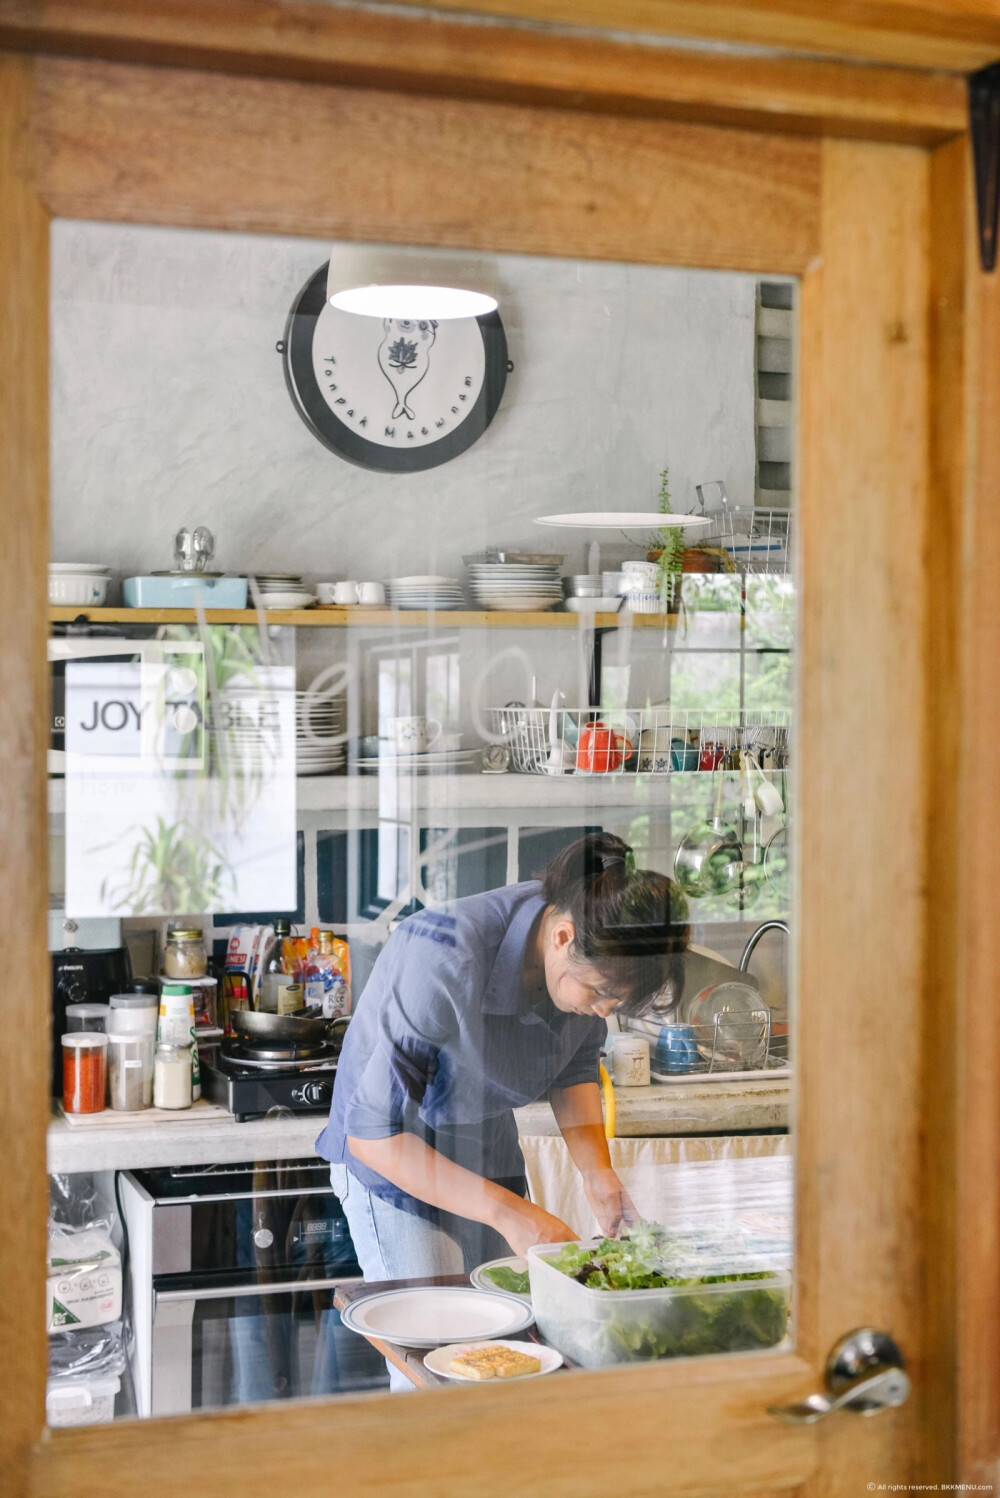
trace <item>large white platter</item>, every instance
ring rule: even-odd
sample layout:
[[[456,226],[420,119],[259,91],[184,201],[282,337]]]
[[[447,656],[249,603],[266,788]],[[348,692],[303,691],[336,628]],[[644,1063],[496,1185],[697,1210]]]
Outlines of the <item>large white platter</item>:
[[[516,1298],[499,1292],[485,1292],[471,1287],[420,1287],[381,1292],[355,1302],[342,1313],[343,1324],[360,1335],[375,1337],[409,1348],[431,1347],[511,1336],[529,1326],[533,1320],[532,1311]]]
[[[470,1278],[473,1285],[488,1293],[498,1293],[511,1295],[529,1305],[531,1301],[530,1292],[504,1291],[485,1276],[485,1271],[502,1267],[509,1268],[520,1273],[526,1272],[528,1268],[527,1260],[517,1255],[498,1258],[480,1265],[471,1271]]]
[[[535,523],[540,525],[585,528],[635,529],[664,529],[674,527],[699,527],[711,525],[711,518],[686,515],[662,514],[658,512],[575,512],[536,517]]]
[[[439,1376],[459,1382],[479,1383],[514,1382],[547,1375],[563,1365],[563,1356],[552,1347],[529,1342],[503,1340],[437,1347],[423,1358],[424,1366]],[[539,1372],[519,1375],[515,1378],[504,1380],[474,1380],[463,1374],[452,1371],[450,1366],[452,1359],[482,1346],[503,1346],[513,1351],[537,1358],[542,1363]]]

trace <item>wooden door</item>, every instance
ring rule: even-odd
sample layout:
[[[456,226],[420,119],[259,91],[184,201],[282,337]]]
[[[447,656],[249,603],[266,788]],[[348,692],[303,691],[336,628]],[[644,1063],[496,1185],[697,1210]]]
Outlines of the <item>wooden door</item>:
[[[982,934],[971,957],[965,891],[981,894],[993,868],[980,843],[974,872],[957,836],[974,781],[959,750],[972,722],[995,729],[995,687],[967,708],[962,675],[982,686],[986,662],[975,603],[985,578],[962,544],[963,524],[989,525],[965,479],[978,431],[966,422],[966,391],[995,334],[991,304],[967,341],[964,312],[979,283],[971,257],[966,149],[927,124],[933,145],[773,134],[698,124],[126,65],[6,56],[0,65],[0,153],[5,253],[0,280],[7,355],[0,367],[0,484],[4,535],[0,620],[3,964],[22,978],[0,988],[11,1046],[0,1048],[5,1167],[0,1179],[5,1295],[0,1350],[8,1376],[1,1467],[10,1493],[104,1495],[262,1492],[466,1495],[850,1494],[882,1482],[954,1481],[994,1455],[994,1387],[980,1380],[995,1337],[996,1240],[975,1237],[978,1272],[993,1279],[971,1304],[955,1273],[960,1203],[963,1237],[994,1209],[995,1179],[973,1194],[958,1145],[976,1132],[989,1140],[993,1086],[962,1093],[961,996],[981,1002],[989,969]],[[801,277],[802,606],[799,632],[797,1250],[794,1352],[630,1367],[488,1390],[356,1398],[43,1435],[44,1338],[41,1322],[47,988],[43,968],[22,956],[45,948],[44,669],[46,522],[46,222],[51,214],[791,273]],[[766,1410],[819,1387],[830,1344],[861,1323],[891,1332],[907,1354],[915,1389],[905,1408],[864,1421],[844,1415],[814,1429],[782,1426]],[[974,1420],[959,1424],[958,1391],[976,1387]],[[392,141],[421,139],[420,164],[399,158]]]

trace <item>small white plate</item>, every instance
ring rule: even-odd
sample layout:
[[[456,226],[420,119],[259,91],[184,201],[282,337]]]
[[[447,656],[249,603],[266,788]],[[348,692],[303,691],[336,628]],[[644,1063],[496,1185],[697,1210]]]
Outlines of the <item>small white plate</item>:
[[[474,1288],[428,1286],[377,1293],[355,1302],[342,1313],[343,1324],[360,1335],[379,1338],[404,1347],[423,1348],[510,1336],[524,1329],[533,1322],[532,1310],[514,1297],[497,1292],[484,1292]]]
[[[505,1290],[491,1280],[485,1277],[485,1272],[492,1269],[503,1267],[522,1273],[527,1271],[528,1265],[526,1260],[519,1256],[506,1256],[481,1264],[471,1272],[470,1278],[473,1285],[486,1292],[508,1294],[527,1304],[531,1303],[530,1293]]]
[[[657,530],[675,527],[701,527],[711,524],[711,518],[687,515],[663,514],[656,512],[575,512],[536,517],[535,523],[541,525],[583,528],[620,529],[652,529]]]
[[[504,1340],[442,1346],[427,1354],[423,1360],[425,1367],[436,1375],[459,1382],[479,1383],[484,1382],[492,1384],[519,1381],[550,1374],[563,1365],[563,1356],[553,1348],[530,1342]],[[540,1372],[520,1375],[508,1379],[476,1380],[452,1371],[450,1365],[453,1358],[485,1346],[500,1346],[538,1359],[541,1363]]]

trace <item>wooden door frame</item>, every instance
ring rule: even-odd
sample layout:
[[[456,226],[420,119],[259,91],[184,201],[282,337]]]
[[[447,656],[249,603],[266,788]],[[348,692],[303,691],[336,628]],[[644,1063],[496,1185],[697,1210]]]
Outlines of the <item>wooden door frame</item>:
[[[968,836],[993,798],[985,764],[960,752],[971,731],[992,735],[1000,726],[989,589],[997,537],[985,530],[1000,453],[985,410],[1000,333],[996,293],[974,268],[965,139],[925,148],[829,141],[829,99],[818,89],[814,138],[753,133],[618,115],[540,109],[456,99],[366,95],[360,90],[9,56],[0,59],[0,205],[4,237],[0,305],[10,357],[0,368],[0,507],[6,539],[0,595],[0,677],[10,709],[1,722],[0,888],[5,971],[23,971],[23,949],[44,950],[46,669],[48,217],[53,214],[419,242],[789,272],[803,276],[805,606],[802,632],[804,832],[811,848],[870,849],[863,821],[919,811],[916,831],[888,861],[895,931],[874,931],[833,869],[803,871],[801,1141],[821,1168],[800,1183],[800,1255],[818,1295],[801,1309],[796,1355],[730,1362],[733,1396],[725,1415],[709,1403],[719,1373],[712,1363],[623,1370],[470,1396],[420,1395],[391,1405],[392,1448],[385,1440],[386,1400],[378,1397],[91,1430],[41,1432],[45,1345],[41,1325],[47,987],[45,971],[0,998],[20,1044],[0,1053],[0,1115],[8,1153],[0,1180],[0,1220],[20,1227],[0,1244],[9,1295],[0,1327],[0,1355],[20,1373],[8,1398],[0,1461],[13,1493],[102,1493],[109,1471],[125,1492],[183,1493],[195,1477],[207,1494],[291,1479],[302,1494],[327,1492],[334,1472],[364,1493],[552,1492],[562,1479],[578,1493],[650,1491],[663,1480],[663,1409],[671,1410],[673,1490],[698,1483],[701,1440],[740,1430],[726,1492],[735,1492],[749,1452],[761,1487],[784,1491],[808,1482],[820,1449],[814,1432],[781,1433],[762,1414],[763,1404],[810,1388],[833,1337],[869,1315],[891,1327],[895,1296],[927,1299],[927,1335],[916,1353],[919,1389],[911,1410],[852,1430],[859,1473],[910,1444],[909,1470],[949,1480],[987,1471],[997,1452],[996,1342],[997,1086],[983,1041],[995,1030],[993,938],[985,900],[1000,839]],[[886,1277],[859,1296],[868,1266],[852,1263],[852,1216],[829,1223],[834,1207],[879,1210],[869,1179],[838,1183],[836,1154],[816,1152],[813,1099],[844,1129],[868,1131],[871,1180],[878,1179],[878,1137],[904,1129],[920,1142],[903,1183],[922,1247],[918,1280]],[[370,202],[370,170],[388,170],[365,126],[373,105],[429,129],[440,152],[459,151],[433,202],[403,193],[389,217]],[[853,1014],[823,963],[879,984],[879,1022],[900,1027],[902,1061],[875,1096],[867,1070],[832,1079],[824,1065]],[[875,713],[884,686],[891,706],[874,722],[874,748],[892,754],[892,726],[913,754],[846,818],[833,802],[852,791],[849,758],[859,725],[841,706],[854,700]],[[283,126],[330,153],[341,138],[360,143],[367,171],[346,175],[326,208],[290,180]],[[628,1440],[579,1444],[581,1397]],[[882,506],[866,551],[855,497],[872,484]],[[477,183],[458,142],[470,132],[488,158]],[[668,216],[623,171],[627,165],[670,196]],[[501,173],[527,196],[520,214],[496,196]],[[256,140],[264,99],[278,138]],[[886,125],[868,119],[849,132],[882,140]],[[713,213],[711,188],[723,185],[732,214]],[[806,114],[811,85],[807,66],[795,86]],[[512,1444],[534,1478],[511,1473]],[[755,115],[771,86],[762,67]],[[864,288],[869,318],[862,324],[855,300]]]

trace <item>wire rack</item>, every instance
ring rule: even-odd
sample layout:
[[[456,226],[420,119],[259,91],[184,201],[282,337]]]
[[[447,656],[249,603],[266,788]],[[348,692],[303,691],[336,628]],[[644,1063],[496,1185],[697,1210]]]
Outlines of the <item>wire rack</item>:
[[[713,710],[678,710],[659,708],[613,710],[526,707],[512,705],[491,711],[492,729],[498,741],[506,745],[511,755],[511,767],[516,773],[559,775],[579,774],[667,776],[674,773],[739,769],[741,752],[750,751],[764,771],[788,768],[790,713],[786,710],[747,710],[726,714]]]
[[[789,1062],[788,1035],[774,1032],[770,1009],[762,1005],[760,1013],[746,1019],[735,1019],[732,1015],[717,1016],[712,1024],[679,1025],[675,1015],[663,1014],[662,1024],[685,1032],[689,1039],[688,1048],[662,1049],[657,1046],[656,1021],[634,1021],[628,1026],[631,1032],[641,1034],[651,1042],[651,1067],[658,1080],[680,1081],[686,1078],[753,1073],[786,1069]]]
[[[724,502],[722,508],[713,513],[707,512],[712,524],[706,531],[700,531],[694,544],[698,547],[715,548],[726,552],[734,570],[749,575],[787,576],[791,568],[791,512],[787,510],[754,506],[734,506]]]

